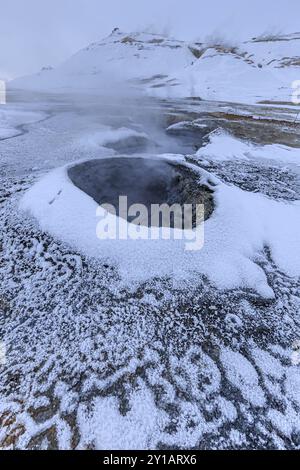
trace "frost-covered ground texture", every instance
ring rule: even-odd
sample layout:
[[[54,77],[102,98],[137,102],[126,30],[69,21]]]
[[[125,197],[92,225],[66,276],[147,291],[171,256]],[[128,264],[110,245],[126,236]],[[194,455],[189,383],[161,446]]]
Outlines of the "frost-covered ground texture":
[[[300,449],[300,424],[299,209],[300,189],[299,168],[300,126],[295,121],[297,110],[289,107],[238,105],[191,99],[156,100],[138,97],[134,94],[126,100],[64,97],[41,95],[23,102],[13,94],[8,104],[1,107],[1,128],[9,130],[0,136],[0,339],[2,343],[0,359],[0,447],[6,449],[137,449],[141,448],[228,449]],[[174,271],[138,280],[125,277],[126,251],[123,260],[123,274],[110,259],[88,257],[82,249],[42,230],[39,221],[19,209],[25,194],[37,181],[54,169],[83,159],[120,154],[177,154],[210,176],[216,187],[216,209],[208,221],[204,255],[206,266],[193,266],[193,275],[178,277],[179,268],[174,262]],[[212,229],[221,218],[224,224],[216,234]]]

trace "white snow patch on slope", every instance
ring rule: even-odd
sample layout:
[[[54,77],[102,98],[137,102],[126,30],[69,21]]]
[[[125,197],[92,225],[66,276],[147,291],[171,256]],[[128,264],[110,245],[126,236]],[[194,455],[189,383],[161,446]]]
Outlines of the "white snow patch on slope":
[[[198,274],[204,274],[221,289],[240,287],[253,289],[265,297],[273,297],[273,292],[268,285],[265,273],[254,261],[256,257],[265,247],[269,245],[274,260],[281,269],[291,276],[300,276],[300,259],[295,255],[300,252],[299,227],[299,201],[288,204],[271,200],[261,194],[253,194],[235,187],[223,184],[217,180],[214,194],[216,206],[213,215],[205,223],[204,230],[205,240],[203,248],[198,251],[185,251],[185,240],[99,240],[96,236],[96,228],[98,220],[96,216],[97,203],[73,184],[67,176],[68,166],[53,171],[32,187],[21,200],[21,208],[36,218],[41,229],[62,240],[89,256],[108,260],[118,267],[125,282],[140,281],[157,276],[173,276],[176,280],[185,279]],[[211,175],[199,169],[199,177],[212,179]],[[120,223],[130,225],[124,219],[120,219]],[[174,161],[175,156],[163,156]],[[183,157],[177,156],[177,160],[183,162]]]
[[[249,142],[240,140],[236,138],[227,132],[222,130],[216,130],[209,134],[209,143],[199,149],[196,154],[197,157],[209,160],[217,160],[221,161],[239,159],[246,160],[250,160],[254,158],[260,159],[275,160],[285,163],[291,163],[300,166],[300,149],[277,144],[267,145],[262,146],[253,144]]]
[[[252,60],[255,64],[259,64],[271,67],[283,65],[280,62],[285,59],[294,57],[299,59],[299,54],[300,40],[299,33],[296,33],[284,36],[277,35],[277,41],[275,36],[273,40],[257,41],[249,41],[242,44],[241,47],[247,51],[247,57]]]

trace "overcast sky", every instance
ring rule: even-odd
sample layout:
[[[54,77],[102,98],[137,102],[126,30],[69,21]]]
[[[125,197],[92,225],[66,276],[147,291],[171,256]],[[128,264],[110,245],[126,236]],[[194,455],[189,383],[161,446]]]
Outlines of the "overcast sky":
[[[10,78],[34,72],[47,65],[56,65],[78,50],[91,42],[96,41],[109,34],[115,26],[125,31],[146,30],[156,32],[164,32],[180,39],[201,39],[208,35],[220,33],[224,34],[230,39],[243,39],[268,30],[293,32],[300,29],[300,0],[0,0],[0,78]]]

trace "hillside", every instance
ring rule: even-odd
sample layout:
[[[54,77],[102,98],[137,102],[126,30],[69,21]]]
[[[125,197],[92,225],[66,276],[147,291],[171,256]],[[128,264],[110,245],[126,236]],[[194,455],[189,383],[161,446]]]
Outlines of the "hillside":
[[[298,53],[300,42],[300,33],[274,37],[268,36],[253,39],[234,46],[219,41],[207,43],[201,42],[190,43],[169,38],[161,35],[146,33],[124,33],[116,29],[108,37],[81,50],[55,69],[47,66],[35,75],[19,78],[9,83],[9,89],[23,89],[62,92],[68,91],[117,92],[122,92],[122,85],[128,90],[128,83],[133,87],[141,87],[148,94],[163,97],[198,97],[207,99],[253,103],[263,101],[290,102],[292,93],[292,82],[300,78],[300,57]]]

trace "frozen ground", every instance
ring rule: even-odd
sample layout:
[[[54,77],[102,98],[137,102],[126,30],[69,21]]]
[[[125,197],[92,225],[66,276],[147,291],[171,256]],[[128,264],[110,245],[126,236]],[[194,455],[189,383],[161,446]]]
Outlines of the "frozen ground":
[[[220,184],[249,198],[258,197],[268,209],[278,202],[285,221],[285,240],[279,239],[295,269],[299,254],[291,243],[289,227],[299,231],[299,215],[296,211],[300,196],[299,167],[297,160],[300,150],[299,125],[294,124],[295,110],[262,106],[242,106],[193,100],[129,102],[122,107],[107,102],[85,103],[45,99],[41,102],[10,104],[1,108],[2,117],[18,113],[5,129],[18,127],[16,136],[12,133],[0,142],[0,254],[0,337],[6,349],[6,362],[0,365],[0,448],[62,448],[129,448],[275,448],[300,449],[300,361],[299,272],[288,272],[275,256],[273,244],[257,245],[251,261],[261,272],[274,297],[264,295],[256,289],[243,286],[220,288],[201,272],[184,283],[172,275],[146,279],[141,282],[125,283],[116,266],[108,260],[92,259],[54,237],[41,231],[36,222],[19,210],[19,203],[26,190],[50,170],[78,160],[116,154],[127,145],[130,153],[185,153],[189,161],[218,179]],[[135,148],[129,137],[143,137]]]

